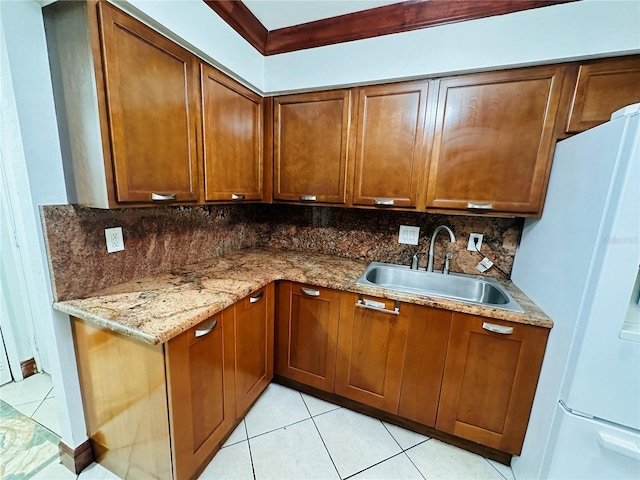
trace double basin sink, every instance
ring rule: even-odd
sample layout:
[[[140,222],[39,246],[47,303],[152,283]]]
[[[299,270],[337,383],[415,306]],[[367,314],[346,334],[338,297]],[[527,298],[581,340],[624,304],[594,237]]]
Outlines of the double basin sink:
[[[502,286],[497,280],[491,278],[460,274],[445,274],[420,270],[413,270],[406,266],[376,262],[372,262],[358,279],[356,284],[415,294],[442,298],[517,312],[525,312],[520,306]]]

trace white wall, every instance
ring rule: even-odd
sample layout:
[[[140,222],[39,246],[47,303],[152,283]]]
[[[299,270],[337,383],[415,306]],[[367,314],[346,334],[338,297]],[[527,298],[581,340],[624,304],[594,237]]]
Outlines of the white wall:
[[[265,57],[265,92],[273,93],[403,79],[420,76],[432,76],[454,73],[553,62],[572,59],[640,52],[640,2],[636,0],[585,0],[576,2],[408,32]]]
[[[1,41],[1,63],[0,68],[2,95],[1,135],[2,162],[10,187],[11,204],[16,222],[16,235],[28,289],[28,308],[32,312],[38,343],[47,346],[49,366],[58,398],[62,440],[74,449],[87,439],[86,434],[69,317],[53,310],[49,273],[38,208],[42,204],[63,204],[67,202],[44,31],[40,4],[31,0],[0,1]]]

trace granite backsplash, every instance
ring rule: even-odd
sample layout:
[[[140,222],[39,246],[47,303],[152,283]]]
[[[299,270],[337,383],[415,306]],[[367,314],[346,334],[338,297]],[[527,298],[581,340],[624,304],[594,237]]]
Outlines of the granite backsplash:
[[[284,205],[251,204],[239,205],[139,208],[103,210],[68,205],[40,207],[48,251],[55,299],[59,301],[85,297],[93,292],[134,279],[222,255],[229,250],[262,246],[289,250],[314,252],[370,261],[409,264],[414,252],[421,252],[420,266],[426,266],[430,237],[437,225],[448,225],[456,235],[455,245],[450,243],[446,232],[441,232],[435,246],[435,269],[441,269],[447,252],[452,252],[451,271],[475,274],[480,255],[465,250],[471,232],[484,234],[482,252],[506,272],[510,273],[516,248],[522,231],[523,220],[472,216],[453,216],[406,212]],[[112,254],[106,252],[104,229],[116,226],[123,227],[125,251]],[[420,237],[418,246],[398,244],[398,230],[400,224],[420,227]],[[501,276],[497,269],[491,269],[487,275]]]

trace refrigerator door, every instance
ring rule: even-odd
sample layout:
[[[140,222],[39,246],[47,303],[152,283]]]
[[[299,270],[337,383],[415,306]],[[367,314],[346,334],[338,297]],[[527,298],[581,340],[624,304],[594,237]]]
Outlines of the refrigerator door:
[[[640,432],[625,429],[602,422],[573,415],[558,405],[554,422],[552,456],[548,470],[542,472],[541,478],[550,479],[578,479],[582,480],[595,479],[640,479]]]
[[[578,325],[583,327],[577,330],[561,390],[561,397],[569,408],[634,429],[640,430],[640,343],[621,337],[640,262],[640,130],[638,126],[638,114],[627,120],[627,131],[620,148],[610,192],[599,242],[596,247],[592,269],[585,292],[585,299],[578,317]]]

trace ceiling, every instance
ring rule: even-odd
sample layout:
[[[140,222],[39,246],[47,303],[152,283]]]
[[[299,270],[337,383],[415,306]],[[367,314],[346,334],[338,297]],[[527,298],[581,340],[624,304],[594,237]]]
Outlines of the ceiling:
[[[243,0],[243,2],[264,26],[269,31],[287,27],[365,10],[395,3],[402,3],[402,0]]]

